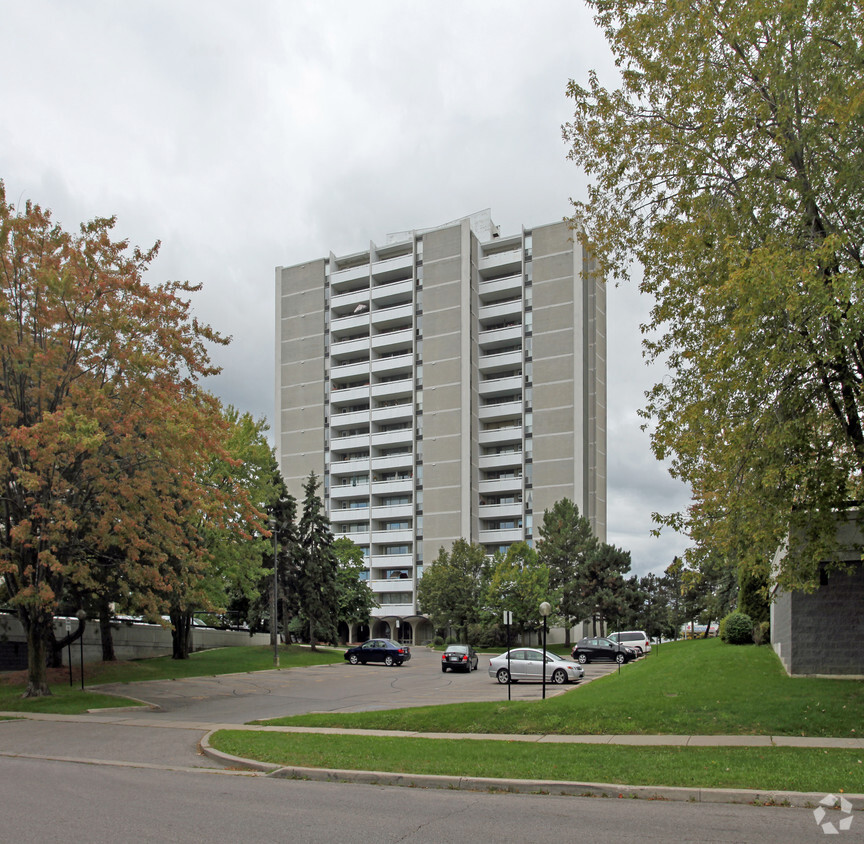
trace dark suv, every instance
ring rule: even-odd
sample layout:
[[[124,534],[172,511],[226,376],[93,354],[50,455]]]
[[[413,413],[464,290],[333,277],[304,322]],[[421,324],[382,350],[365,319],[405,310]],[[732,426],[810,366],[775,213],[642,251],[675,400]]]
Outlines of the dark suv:
[[[592,661],[614,661],[620,664],[628,662],[636,658],[637,654],[634,649],[602,637],[587,637],[578,641],[574,646],[572,652],[572,658],[583,665]]]

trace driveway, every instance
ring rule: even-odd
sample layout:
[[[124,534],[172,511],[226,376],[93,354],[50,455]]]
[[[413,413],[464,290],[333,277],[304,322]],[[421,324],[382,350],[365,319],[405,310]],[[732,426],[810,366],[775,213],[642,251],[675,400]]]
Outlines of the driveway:
[[[487,675],[489,657],[481,655],[479,669],[471,673],[440,672],[440,653],[423,647],[412,647],[412,659],[398,668],[380,665],[352,666],[347,663],[240,674],[127,684],[114,684],[95,687],[102,691],[134,698],[158,707],[158,711],[136,713],[136,720],[176,720],[228,724],[313,712],[352,712],[466,702],[507,700],[508,688]],[[615,665],[591,664],[585,667],[585,680],[579,685],[546,686],[546,698],[577,692],[581,684],[617,669]],[[537,700],[542,696],[542,684],[520,682],[510,686],[511,700]]]

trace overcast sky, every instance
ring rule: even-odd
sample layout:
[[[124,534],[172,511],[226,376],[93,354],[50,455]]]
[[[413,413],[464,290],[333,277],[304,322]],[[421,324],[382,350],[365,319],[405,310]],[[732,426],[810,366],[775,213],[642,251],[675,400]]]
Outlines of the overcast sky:
[[[149,274],[152,283],[181,278],[205,286],[193,300],[195,313],[234,341],[213,355],[224,371],[207,385],[227,403],[271,420],[274,412],[274,267],[359,250],[395,231],[438,225],[488,207],[503,236],[570,215],[570,198],[583,197],[586,179],[567,158],[560,127],[569,118],[568,79],[585,82],[592,67],[611,85],[616,72],[604,40],[580,0],[544,0],[540,3],[370,0],[152,0],[0,1],[0,46],[2,51],[0,169],[9,201],[18,206],[29,198],[50,209],[67,230],[94,216],[118,215],[117,233],[146,248],[160,239],[161,251]],[[654,459],[636,412],[655,376],[641,362],[639,327],[650,306],[633,286],[608,289],[608,541],[632,552],[634,573],[661,572],[687,544],[681,536],[650,537],[651,513],[685,506],[688,494]]]

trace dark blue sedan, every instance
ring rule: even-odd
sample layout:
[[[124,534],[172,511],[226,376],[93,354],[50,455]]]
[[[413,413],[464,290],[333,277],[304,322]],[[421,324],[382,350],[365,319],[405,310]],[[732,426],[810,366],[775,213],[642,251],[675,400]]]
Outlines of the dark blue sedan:
[[[388,666],[399,665],[410,659],[410,648],[388,639],[371,639],[358,646],[348,648],[344,655],[345,659],[353,665],[371,662],[380,662]]]

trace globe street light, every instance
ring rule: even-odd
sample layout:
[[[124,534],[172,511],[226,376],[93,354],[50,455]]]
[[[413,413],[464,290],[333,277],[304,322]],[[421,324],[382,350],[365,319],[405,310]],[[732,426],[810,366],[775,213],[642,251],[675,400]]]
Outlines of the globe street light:
[[[546,653],[547,631],[547,618],[551,612],[552,607],[549,602],[545,601],[540,604],[539,610],[543,620],[543,654],[542,677],[542,696],[545,701],[546,694]]]

